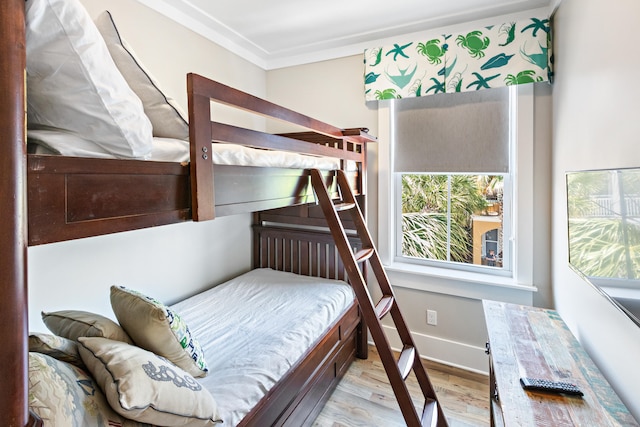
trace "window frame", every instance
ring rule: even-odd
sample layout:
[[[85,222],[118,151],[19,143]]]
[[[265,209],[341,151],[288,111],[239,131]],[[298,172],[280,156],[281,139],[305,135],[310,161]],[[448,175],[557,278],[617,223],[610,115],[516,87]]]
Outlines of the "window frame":
[[[503,268],[496,268],[482,265],[461,263],[453,261],[411,258],[402,254],[402,245],[403,241],[402,230],[402,175],[407,173],[393,172],[393,179],[395,187],[394,192],[395,215],[393,217],[398,219],[393,223],[395,227],[393,231],[394,237],[393,263],[422,265],[423,266],[457,270],[497,276],[510,277],[512,272],[513,238],[513,224],[512,220],[513,198],[512,172],[503,174],[493,173],[437,173],[423,172],[429,175],[504,175],[503,206]],[[449,204],[447,214],[450,218],[451,213]],[[482,239],[482,246],[486,245],[483,234]],[[449,203],[451,198],[450,194],[451,188],[449,188]]]
[[[455,282],[471,282],[532,290],[536,290],[533,284],[533,195],[534,179],[533,175],[534,141],[534,85],[518,85],[510,88],[510,98],[514,116],[510,132],[512,141],[511,147],[512,207],[511,216],[512,234],[508,243],[512,252],[510,272],[506,275],[496,275],[456,270],[449,268],[418,265],[398,261],[395,256],[397,236],[395,226],[398,216],[395,203],[397,191],[393,169],[393,119],[395,100],[378,101],[378,130],[379,134],[378,155],[378,241],[377,246],[383,264],[388,271],[434,277]]]

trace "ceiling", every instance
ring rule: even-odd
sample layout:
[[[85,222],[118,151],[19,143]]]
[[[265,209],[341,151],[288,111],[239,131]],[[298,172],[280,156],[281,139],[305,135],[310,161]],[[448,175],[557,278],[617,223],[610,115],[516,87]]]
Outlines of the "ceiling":
[[[546,7],[560,0],[196,0],[137,0],[149,7],[169,17],[265,69],[271,69],[359,53],[368,46],[387,44],[391,38],[443,27]]]

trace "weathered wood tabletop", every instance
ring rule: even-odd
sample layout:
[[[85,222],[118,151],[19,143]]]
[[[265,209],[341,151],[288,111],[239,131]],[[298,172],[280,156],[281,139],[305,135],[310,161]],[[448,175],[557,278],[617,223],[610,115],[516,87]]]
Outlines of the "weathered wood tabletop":
[[[482,301],[488,330],[492,369],[491,376],[497,388],[497,401],[492,395],[495,424],[499,425],[524,427],[529,426],[599,426],[639,426],[556,311],[491,301]],[[575,383],[585,395],[581,397],[526,391],[521,387],[519,380],[522,376]]]

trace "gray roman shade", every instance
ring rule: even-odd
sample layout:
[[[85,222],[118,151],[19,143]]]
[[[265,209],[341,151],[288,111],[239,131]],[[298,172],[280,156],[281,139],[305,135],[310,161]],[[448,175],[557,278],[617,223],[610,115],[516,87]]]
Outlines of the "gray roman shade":
[[[490,90],[438,95],[398,100],[393,100],[392,126],[394,138],[394,172],[505,173],[509,171],[509,87]]]

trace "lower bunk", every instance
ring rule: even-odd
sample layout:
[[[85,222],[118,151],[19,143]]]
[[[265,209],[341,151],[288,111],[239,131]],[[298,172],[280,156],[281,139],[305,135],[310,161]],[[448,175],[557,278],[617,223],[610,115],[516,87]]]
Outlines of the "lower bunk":
[[[101,316],[79,311],[43,313],[43,319],[52,334],[33,334],[29,340],[29,407],[36,421],[33,425],[56,426],[113,426],[164,425],[207,426],[219,423],[230,426],[310,426],[355,357],[366,357],[366,335],[353,291],[347,283],[336,278],[344,277],[344,267],[332,248],[334,242],[325,232],[256,225],[256,269],[168,307],[127,288],[111,287],[111,303],[117,323]],[[171,335],[167,343],[165,320],[183,332]],[[166,346],[184,342],[177,354]]]

